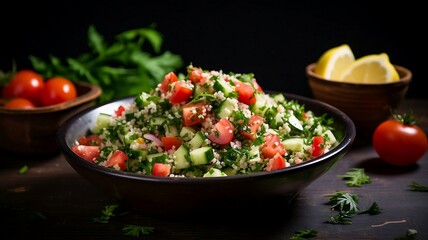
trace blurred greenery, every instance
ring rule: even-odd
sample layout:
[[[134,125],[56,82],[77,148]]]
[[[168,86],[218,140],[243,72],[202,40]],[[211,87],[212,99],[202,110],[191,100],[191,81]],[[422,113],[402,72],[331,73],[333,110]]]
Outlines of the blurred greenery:
[[[112,100],[137,94],[144,91],[148,92],[163,80],[164,75],[172,71],[176,71],[183,66],[183,62],[182,57],[169,51],[162,52],[163,36],[152,26],[145,28],[133,29],[125,31],[115,36],[115,41],[109,44],[92,24],[88,29],[88,46],[91,48],[89,52],[82,53],[76,58],[68,57],[64,59],[52,55],[46,60],[32,55],[28,57],[34,69],[46,78],[57,76],[62,76],[76,82],[86,82],[101,86],[103,91],[99,99],[99,103],[104,103]]]

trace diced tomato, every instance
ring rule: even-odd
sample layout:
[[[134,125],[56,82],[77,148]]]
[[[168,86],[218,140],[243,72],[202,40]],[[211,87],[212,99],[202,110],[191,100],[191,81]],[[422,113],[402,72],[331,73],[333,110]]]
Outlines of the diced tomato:
[[[256,80],[256,79],[253,78],[252,81],[253,87],[259,92],[263,93],[263,90]]]
[[[176,82],[171,92],[171,96],[169,98],[171,104],[179,104],[183,102],[187,102],[189,99],[193,94],[193,90],[192,86],[185,82]]]
[[[126,161],[128,160],[128,156],[122,151],[121,150],[117,150],[113,152],[113,153],[106,162],[106,166],[108,167],[112,167],[116,165],[117,164],[122,170],[126,169]]]
[[[170,136],[166,137],[162,137],[161,140],[163,144],[164,149],[167,151],[173,149],[178,149],[179,147],[182,143],[181,139],[173,136]]]
[[[171,73],[166,74],[163,81],[162,82],[160,88],[159,86],[159,90],[163,93],[164,93],[168,92],[169,88],[169,84],[170,85],[174,82],[178,81],[178,78],[174,72],[169,72]]]
[[[100,151],[99,146],[90,146],[80,145],[76,145],[72,147],[72,151],[74,152],[81,157],[86,160],[93,163],[97,157],[98,158],[100,155]]]
[[[118,117],[122,116],[122,115],[125,110],[125,109],[122,105],[118,107],[118,108],[115,112],[116,116],[120,116]]]
[[[185,126],[188,126],[195,125],[201,122],[205,119],[207,113],[209,112],[205,102],[201,102],[193,103],[189,103],[183,106],[182,105],[183,117],[183,121]]]
[[[154,176],[168,176],[170,174],[171,166],[167,164],[160,163],[156,163],[153,165],[152,174]]]
[[[311,118],[309,117],[311,116],[307,113],[302,113],[302,117],[305,119]]]
[[[251,140],[255,140],[257,136],[256,135],[264,121],[263,118],[257,115],[254,115],[250,117],[248,125],[249,131],[250,132],[245,131],[241,132],[241,134]]]
[[[273,158],[277,153],[281,155],[282,156],[286,154],[286,151],[278,135],[270,133],[265,136],[265,142],[262,147],[262,153],[265,158]]]
[[[312,155],[313,157],[317,157],[323,154],[324,153],[324,149],[323,145],[324,141],[324,137],[320,136],[314,136],[313,140],[312,149]]]
[[[227,118],[222,118],[215,124],[215,128],[211,134],[208,137],[211,141],[220,145],[224,145],[229,144],[232,140],[234,136],[234,130],[233,126],[229,121]]]
[[[203,81],[202,70],[200,68],[192,67],[187,69],[189,75],[189,79],[194,83],[202,82]]]
[[[273,158],[269,159],[269,161],[265,169],[267,171],[271,171],[279,169],[284,168],[286,167],[285,160],[279,153],[276,153]]]
[[[250,84],[238,81],[236,81],[235,84],[235,90],[238,94],[238,101],[248,105],[251,105],[255,103],[256,102],[255,91],[253,87]]]
[[[101,138],[97,135],[87,135],[89,136],[84,136],[80,137],[78,141],[80,145],[95,146],[100,146],[103,142]]]

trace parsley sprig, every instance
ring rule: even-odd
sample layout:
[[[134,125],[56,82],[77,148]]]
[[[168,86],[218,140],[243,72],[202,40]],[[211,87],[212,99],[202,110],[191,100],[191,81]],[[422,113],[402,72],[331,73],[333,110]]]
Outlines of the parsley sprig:
[[[110,218],[115,217],[114,211],[117,207],[118,209],[118,205],[112,204],[113,205],[109,205],[105,206],[104,211],[103,209],[100,216],[93,219],[93,222],[100,223],[108,223],[110,220]]]
[[[412,191],[428,192],[428,186],[424,186],[418,183],[414,182],[412,182],[409,186]]]
[[[357,215],[366,213],[371,215],[378,214],[382,211],[381,210],[376,202],[373,203],[369,209],[361,211],[358,206],[359,196],[360,195],[339,191],[338,191],[333,194],[328,194],[324,196],[329,197],[328,205],[331,205],[331,209],[337,211],[338,213],[334,215],[329,217],[327,221],[328,223],[339,224],[343,224],[347,225],[352,223],[351,218]]]
[[[154,228],[152,227],[145,226],[133,225],[128,224],[124,226],[122,230],[124,234],[125,235],[133,237],[140,237],[140,235],[149,235],[154,232]]]
[[[339,175],[339,177],[345,180],[347,180],[346,183],[347,186],[352,187],[360,187],[361,185],[371,183],[371,180],[369,176],[365,174],[365,170],[362,168],[353,168],[347,172],[343,175]]]
[[[295,231],[293,236],[288,239],[290,240],[305,240],[309,238],[316,237],[318,233],[317,231],[310,229],[306,229],[302,230],[299,230]]]

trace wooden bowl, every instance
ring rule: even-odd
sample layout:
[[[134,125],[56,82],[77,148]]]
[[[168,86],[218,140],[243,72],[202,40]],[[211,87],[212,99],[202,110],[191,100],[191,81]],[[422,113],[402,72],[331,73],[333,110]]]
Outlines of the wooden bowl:
[[[76,99],[63,103],[45,107],[39,107],[32,109],[11,109],[0,106],[0,149],[19,155],[29,155],[37,157],[41,157],[58,154],[60,152],[56,140],[56,133],[59,126],[70,117],[77,113],[94,105],[94,100],[100,96],[102,91],[100,87],[84,83],[75,83],[78,95]]]
[[[366,139],[371,137],[376,127],[383,121],[387,119],[391,116],[391,110],[397,108],[407,93],[412,77],[412,72],[408,69],[402,66],[394,65],[400,77],[399,81],[388,83],[373,84],[351,83],[341,82],[325,79],[313,72],[317,63],[311,63],[306,68],[306,75],[308,79],[309,85],[315,99],[325,102],[338,108],[348,115],[353,120],[356,127],[358,139]]]

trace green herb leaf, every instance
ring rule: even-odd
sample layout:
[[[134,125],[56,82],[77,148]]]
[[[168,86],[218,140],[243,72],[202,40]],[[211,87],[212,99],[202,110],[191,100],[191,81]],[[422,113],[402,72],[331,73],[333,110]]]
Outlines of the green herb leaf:
[[[413,191],[428,192],[428,186],[424,186],[419,184],[420,183],[412,182],[409,186],[411,189]]]
[[[330,194],[324,195],[329,198],[328,204],[332,206],[331,209],[339,212],[338,214],[330,217],[328,220],[329,223],[340,224],[351,224],[350,218],[358,214],[359,210],[357,204],[359,199],[359,195],[338,191],[334,194]]]
[[[371,215],[375,215],[381,213],[382,208],[379,208],[378,204],[376,202],[372,202],[374,203],[370,206],[370,208],[364,211],[361,211],[357,214],[362,214],[367,213]]]
[[[26,165],[22,166],[19,170],[19,174],[23,174],[27,173],[29,168],[27,167],[29,166]]]
[[[305,240],[309,238],[316,237],[317,235],[317,231],[310,229],[305,229],[303,230],[298,230],[294,232],[296,234],[289,238],[289,240]]]
[[[359,187],[363,184],[366,184],[371,182],[371,181],[370,177],[365,174],[365,170],[362,168],[352,168],[352,169],[343,175],[339,175],[339,177],[345,180],[347,180],[346,182],[347,186],[354,187]]]
[[[100,216],[96,218],[93,219],[93,222],[100,223],[108,223],[111,217],[115,217],[115,214],[113,212],[118,206],[119,205],[108,205],[104,207],[106,208],[102,211]]]
[[[131,225],[124,225],[123,229],[122,230],[125,236],[139,237],[141,233],[141,235],[148,235],[154,232],[154,228],[152,227],[145,226]]]
[[[407,229],[407,230],[405,235],[394,239],[395,240],[414,240],[416,239],[417,231],[418,230],[411,229]]]

